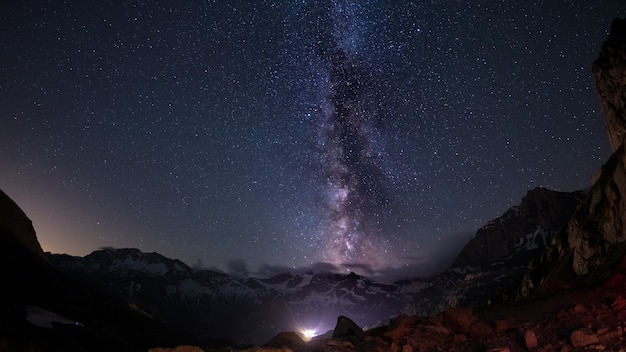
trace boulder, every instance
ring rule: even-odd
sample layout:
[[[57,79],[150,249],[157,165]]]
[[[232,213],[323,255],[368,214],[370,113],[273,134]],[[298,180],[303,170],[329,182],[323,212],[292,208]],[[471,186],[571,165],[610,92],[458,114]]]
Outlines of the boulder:
[[[537,347],[538,343],[536,335],[533,330],[527,330],[525,333],[524,340],[525,338],[525,344],[528,349],[533,349]]]
[[[600,342],[598,336],[591,330],[587,328],[583,328],[575,331],[571,333],[570,338],[572,345],[576,348],[578,348]]]
[[[472,309],[466,308],[458,308],[450,308],[445,311],[444,316],[444,325],[449,328],[454,332],[468,335],[471,325],[479,319],[473,315]]]
[[[517,329],[518,325],[514,320],[510,319],[504,319],[502,320],[496,320],[495,323],[496,328],[496,332],[503,332],[505,331]]]
[[[350,319],[344,316],[338,316],[337,323],[332,336],[334,338],[355,338],[359,339],[363,337],[364,332],[359,326]]]
[[[494,331],[492,327],[488,324],[484,322],[478,320],[471,324],[471,325],[469,329],[469,336],[475,339],[484,339],[490,337],[494,334]]]
[[[284,348],[288,348],[296,352],[304,351],[306,347],[306,343],[302,339],[300,336],[293,332],[281,332],[275,336],[268,342],[263,347]]]

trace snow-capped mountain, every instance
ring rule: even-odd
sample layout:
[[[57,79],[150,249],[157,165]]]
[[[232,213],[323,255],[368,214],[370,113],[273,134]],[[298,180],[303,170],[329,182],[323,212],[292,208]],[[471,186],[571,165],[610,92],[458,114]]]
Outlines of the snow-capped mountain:
[[[215,336],[254,341],[264,341],[280,331],[312,328],[321,331],[331,329],[338,315],[349,316],[362,326],[373,326],[386,323],[390,317],[403,313],[430,315],[455,305],[482,307],[492,303],[509,300],[528,269],[529,263],[550,244],[553,234],[562,230],[584,196],[582,192],[564,193],[539,188],[528,192],[520,204],[478,230],[456,259],[452,268],[430,280],[406,280],[388,284],[377,283],[356,274],[311,273],[296,275],[287,273],[264,279],[256,278],[238,279],[216,271],[192,269],[181,261],[167,258],[157,253],[144,253],[136,249],[102,249],[82,258],[48,253],[48,258],[62,272],[87,281],[135,303],[148,314],[167,320],[179,326]]]
[[[238,279],[219,272],[207,270],[196,270],[177,260],[170,259],[156,253],[144,253],[136,249],[102,249],[84,257],[76,257],[65,255],[47,254],[57,268],[69,275],[85,280],[136,303],[148,314],[164,319],[183,327],[215,336],[261,342],[281,331],[309,328],[324,331],[332,329],[338,315],[348,315],[362,326],[372,326],[387,322],[391,316],[401,313],[413,296],[399,286],[376,283],[355,274],[309,273],[301,275],[283,274],[265,279],[252,278]]]

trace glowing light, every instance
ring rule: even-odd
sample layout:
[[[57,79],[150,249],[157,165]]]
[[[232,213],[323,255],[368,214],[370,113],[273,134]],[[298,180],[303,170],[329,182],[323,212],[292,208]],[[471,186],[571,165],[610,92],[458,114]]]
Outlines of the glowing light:
[[[303,329],[301,332],[305,341],[309,341],[310,340],[314,337],[316,336],[316,330],[310,329]]]

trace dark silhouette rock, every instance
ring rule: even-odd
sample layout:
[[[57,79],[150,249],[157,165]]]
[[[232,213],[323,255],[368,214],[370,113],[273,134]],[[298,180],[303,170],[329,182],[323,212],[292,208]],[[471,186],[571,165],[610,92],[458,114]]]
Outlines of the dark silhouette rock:
[[[292,332],[281,332],[275,336],[268,342],[263,346],[265,347],[284,348],[288,348],[295,352],[304,351],[306,347],[306,343],[296,333]]]
[[[350,319],[344,316],[339,316],[332,336],[334,338],[355,338],[360,339],[363,335],[363,330],[355,323]]]
[[[103,351],[107,350],[126,351],[148,350],[152,346],[175,346],[184,341],[195,342],[191,335],[154,320],[139,312],[137,307],[82,282],[67,277],[54,268],[44,255],[31,222],[19,206],[4,193],[0,191],[0,281],[2,285],[0,292],[0,350],[76,351],[80,350]],[[42,314],[44,320],[51,320],[41,324]]]
[[[10,237],[17,243],[21,245],[31,253],[41,258],[41,260],[48,262],[38,240],[31,221],[17,204],[7,195],[0,190],[0,234]]]

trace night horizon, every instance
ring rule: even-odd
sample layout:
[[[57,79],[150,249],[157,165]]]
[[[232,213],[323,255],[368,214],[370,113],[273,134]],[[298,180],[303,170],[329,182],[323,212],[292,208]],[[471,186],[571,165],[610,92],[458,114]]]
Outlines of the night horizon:
[[[316,1],[241,3],[184,2],[175,4],[118,1],[108,4],[11,2],[0,5],[0,44],[6,54],[0,58],[0,186],[30,217],[44,251],[83,256],[103,247],[134,248],[178,259],[190,266],[214,269],[237,276],[268,276],[286,271],[322,270],[354,273],[383,280],[427,276],[444,269],[476,230],[520,202],[527,191],[539,186],[563,192],[587,188],[593,174],[611,153],[590,67],[608,32],[612,18],[626,16],[626,5],[617,0],[571,4],[478,3],[462,6],[448,1],[413,4],[386,2]]]

